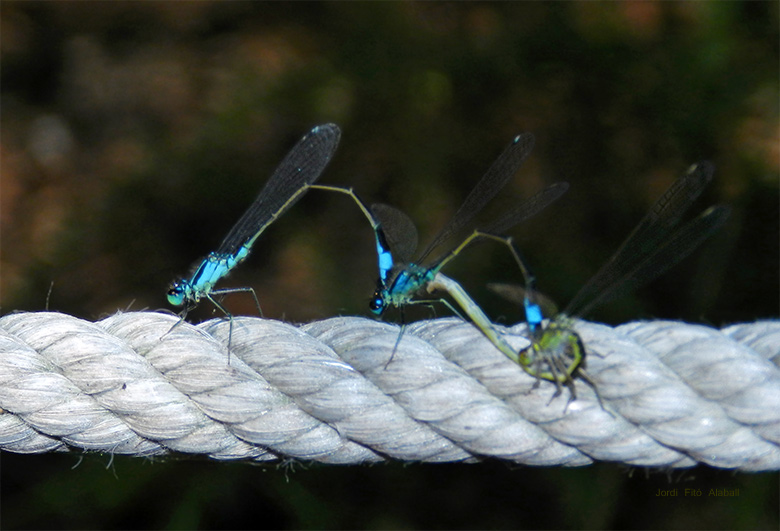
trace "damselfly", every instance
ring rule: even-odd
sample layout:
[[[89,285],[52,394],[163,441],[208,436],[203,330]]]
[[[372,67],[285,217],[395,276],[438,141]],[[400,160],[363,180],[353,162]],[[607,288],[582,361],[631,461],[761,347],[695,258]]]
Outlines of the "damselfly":
[[[578,374],[595,389],[592,380],[584,370],[586,350],[580,337],[575,330],[575,316],[584,316],[595,307],[630,291],[660,275],[691,253],[706,239],[726,222],[730,209],[725,206],[716,206],[708,208],[695,218],[680,226],[681,218],[711,180],[715,169],[710,162],[702,162],[690,167],[653,205],[648,213],[617,250],[601,268],[577,293],[566,309],[545,324],[535,291],[535,278],[517,256],[525,279],[526,289],[497,285],[490,286],[500,294],[523,304],[530,334],[531,345],[519,353],[519,364],[530,374],[539,379],[553,381],[557,388],[554,397],[562,393],[562,384],[569,388],[572,400],[576,399],[572,376]]]
[[[378,222],[377,233],[377,243],[380,254],[387,252],[391,259],[383,264],[380,258],[378,286],[370,304],[373,313],[380,315],[390,306],[398,307],[404,323],[404,306],[412,304],[429,304],[433,300],[415,298],[419,293],[439,288],[448,292],[497,347],[507,354],[516,358],[516,354],[495,331],[484,313],[474,311],[479,308],[456,282],[440,274],[440,270],[472,243],[479,239],[493,239],[508,244],[512,250],[511,238],[497,236],[522,221],[535,215],[561,196],[568,188],[567,183],[556,183],[507,212],[483,230],[476,230],[456,247],[427,265],[422,265],[429,254],[457,231],[465,227],[473,218],[500,190],[517,171],[533,147],[533,135],[522,134],[517,136],[492,165],[467,197],[452,219],[438,234],[417,260],[410,261],[417,244],[417,232],[414,225],[404,213],[390,206],[379,204],[372,206],[371,210]]]
[[[166,295],[170,304],[184,307],[180,315],[184,319],[187,313],[197,305],[201,299],[207,299],[226,315],[229,320],[231,338],[233,321],[232,315],[217,298],[230,293],[251,292],[260,312],[260,304],[252,287],[245,287],[216,289],[215,284],[246,258],[258,237],[277,219],[306,193],[324,170],[338,146],[341,130],[334,124],[326,124],[315,127],[296,144],[282,161],[250,207],[233,227],[216,251],[209,254],[197,267],[190,279],[182,278],[173,282]]]

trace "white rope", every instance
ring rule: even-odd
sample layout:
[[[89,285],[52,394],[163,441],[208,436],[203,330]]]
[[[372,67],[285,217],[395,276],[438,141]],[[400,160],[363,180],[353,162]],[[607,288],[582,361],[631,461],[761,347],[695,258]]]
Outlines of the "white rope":
[[[553,400],[554,384],[533,379],[491,345],[473,325],[452,317],[409,324],[391,360],[399,329],[396,325],[355,317],[332,318],[298,327],[277,321],[254,318],[235,318],[228,364],[228,322],[218,318],[193,327],[166,313],[121,313],[95,323],[56,313],[18,313],[0,317],[0,450],[23,453],[82,450],[146,456],[177,452],[203,454],[217,459],[308,460],[339,464],[375,462],[389,459],[432,462],[469,461],[490,457],[531,465],[583,466],[596,460],[655,467],[690,467],[698,463],[746,471],[780,470],[780,320],[733,325],[721,330],[670,321],[636,322],[614,328],[582,321],[576,324],[588,350],[587,369],[606,407],[601,409],[592,388],[577,379],[577,400],[567,406],[568,390]],[[527,345],[522,324],[503,330],[516,349]]]

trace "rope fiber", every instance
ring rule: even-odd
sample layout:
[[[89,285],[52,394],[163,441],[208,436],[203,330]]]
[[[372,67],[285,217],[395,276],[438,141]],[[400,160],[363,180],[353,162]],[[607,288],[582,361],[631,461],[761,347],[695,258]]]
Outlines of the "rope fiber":
[[[184,453],[224,460],[246,459],[258,461],[301,460],[335,464],[371,463],[392,460],[424,462],[478,461],[489,457],[534,466],[582,466],[598,460],[647,467],[690,467],[700,464],[744,471],[780,470],[780,319],[733,325],[721,329],[670,321],[633,322],[613,328],[583,320],[575,324],[587,348],[587,369],[605,406],[602,410],[593,388],[576,379],[577,400],[568,404],[569,392],[556,396],[553,382],[538,382],[498,351],[473,325],[453,317],[408,324],[394,354],[399,326],[360,317],[337,317],[300,326],[261,318],[235,317],[228,355],[228,320],[214,319],[194,326],[168,314],[149,312],[120,313],[94,323],[53,312],[8,314],[0,319],[0,449],[11,452],[87,451],[142,456]],[[526,347],[525,324],[499,328],[514,348]]]

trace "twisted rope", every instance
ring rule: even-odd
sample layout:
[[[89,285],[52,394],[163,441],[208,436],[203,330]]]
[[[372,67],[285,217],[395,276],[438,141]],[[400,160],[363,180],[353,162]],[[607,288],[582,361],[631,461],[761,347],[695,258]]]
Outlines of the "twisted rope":
[[[531,465],[581,466],[598,459],[638,466],[689,467],[698,463],[746,471],[780,470],[780,320],[733,325],[721,330],[670,321],[634,322],[614,328],[582,321],[576,324],[588,350],[588,370],[606,407],[600,408],[593,389],[577,380],[577,400],[567,406],[568,392],[553,399],[555,385],[534,380],[491,345],[473,325],[452,317],[409,324],[389,364],[399,326],[362,318],[340,317],[299,326],[257,318],[235,318],[228,363],[228,321],[217,319],[193,326],[165,313],[121,313],[95,323],[56,313],[18,313],[0,317],[0,450],[23,453],[81,450],[148,456],[177,452],[207,455],[213,459],[308,460],[337,464],[378,462],[390,459],[429,462],[472,461],[490,457]],[[516,348],[527,346],[524,324],[502,329]]]

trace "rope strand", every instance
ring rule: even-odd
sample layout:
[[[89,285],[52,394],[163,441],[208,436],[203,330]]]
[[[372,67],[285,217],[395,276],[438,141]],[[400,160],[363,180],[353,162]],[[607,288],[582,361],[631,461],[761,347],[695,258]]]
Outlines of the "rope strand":
[[[615,328],[579,320],[576,324],[588,351],[588,370],[606,407],[601,409],[593,389],[576,380],[578,399],[567,406],[568,392],[553,399],[555,384],[537,381],[498,351],[473,325],[456,318],[422,321],[407,326],[391,362],[387,364],[399,332],[399,326],[358,317],[338,317],[299,326],[266,319],[235,317],[229,365],[227,356],[228,322],[219,318],[193,326],[163,312],[120,313],[95,323],[56,313],[18,313],[0,317],[0,449],[12,452],[95,451],[138,456],[160,455],[172,452],[206,455],[214,459],[263,461],[293,459],[335,464],[352,464],[396,460],[426,462],[475,461],[490,457],[536,466],[582,466],[595,460],[654,467],[689,467],[698,464],[747,471],[780,470],[780,320],[732,325],[721,330],[671,321],[633,322]],[[517,349],[527,346],[524,323],[501,329]]]

